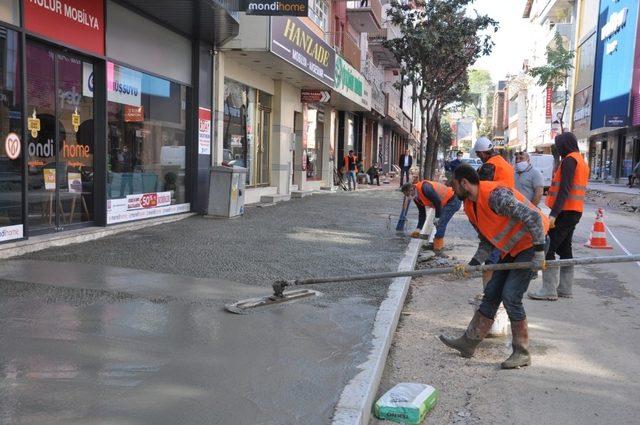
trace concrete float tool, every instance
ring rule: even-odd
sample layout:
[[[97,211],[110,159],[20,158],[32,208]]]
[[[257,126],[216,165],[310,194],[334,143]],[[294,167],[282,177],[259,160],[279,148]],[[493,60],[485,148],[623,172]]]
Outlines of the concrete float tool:
[[[470,266],[466,266],[462,269],[455,267],[447,267],[427,269],[352,275],[290,280],[278,280],[272,284],[273,295],[242,300],[225,305],[227,311],[238,314],[244,314],[253,309],[320,295],[318,291],[307,289],[300,289],[284,290],[290,287],[330,283],[356,281],[386,279],[400,277],[415,277],[454,273],[468,273],[482,271],[489,271],[527,269],[532,268],[532,263],[528,262],[521,263],[510,263]],[[547,268],[556,268],[565,266],[588,265],[634,262],[640,262],[640,254],[632,255],[575,258],[571,259],[546,261]]]

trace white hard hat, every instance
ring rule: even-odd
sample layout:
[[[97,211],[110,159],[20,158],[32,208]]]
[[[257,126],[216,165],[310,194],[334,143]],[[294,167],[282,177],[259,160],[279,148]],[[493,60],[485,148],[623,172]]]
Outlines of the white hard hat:
[[[484,137],[480,137],[475,143],[474,148],[473,148],[475,152],[485,152],[490,150],[493,149],[493,145],[491,141],[488,138]]]

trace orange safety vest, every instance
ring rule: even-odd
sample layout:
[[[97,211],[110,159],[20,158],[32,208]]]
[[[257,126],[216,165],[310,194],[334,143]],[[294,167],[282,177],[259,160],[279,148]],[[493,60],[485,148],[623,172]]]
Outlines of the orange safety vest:
[[[515,188],[515,171],[513,167],[500,155],[494,155],[486,162],[489,164],[493,164],[495,168],[495,172],[493,181],[497,182],[501,182],[505,185],[510,188]]]
[[[349,172],[349,162],[351,159],[348,154],[347,156],[344,156],[344,162],[345,172]],[[354,155],[353,160],[353,164],[357,164],[357,156]],[[354,170],[357,174],[358,173],[358,169],[357,165],[356,165]]]
[[[426,184],[431,185],[439,197],[441,201],[441,206],[444,207],[454,195],[453,189],[441,183],[425,180],[413,184],[417,192],[416,198],[423,206],[427,207],[434,208],[432,202],[423,194],[422,187]]]
[[[569,158],[574,158],[577,163],[576,169],[573,178],[573,182],[568,196],[563,206],[562,211],[572,211],[583,212],[584,208],[584,202],[590,170],[588,165],[582,156],[579,152],[572,152],[563,159],[563,161]],[[559,191],[562,178],[561,164],[555,172],[553,176],[546,200],[546,205],[553,209]]]
[[[464,209],[470,221],[483,236],[495,247],[503,253],[502,257],[508,254],[514,257],[524,250],[531,248],[533,244],[531,235],[522,222],[510,217],[495,213],[489,206],[489,198],[494,189],[501,187],[505,187],[503,183],[497,182],[480,181],[477,202],[468,199],[464,201]],[[513,192],[517,200],[523,203],[540,215],[546,235],[549,229],[549,219],[523,195],[514,188],[507,188]]]

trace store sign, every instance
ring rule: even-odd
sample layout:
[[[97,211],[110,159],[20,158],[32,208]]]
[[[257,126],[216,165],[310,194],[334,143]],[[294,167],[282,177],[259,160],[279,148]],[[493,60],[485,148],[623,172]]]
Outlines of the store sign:
[[[22,0],[23,7],[24,25],[26,29],[38,34],[76,48],[100,55],[105,55],[104,30],[104,0]]]
[[[605,127],[623,127],[627,126],[627,116],[625,115],[605,115]]]
[[[545,116],[548,121],[552,119],[552,114],[553,92],[553,88],[549,85],[546,89],[546,103]]]
[[[68,181],[68,189],[69,193],[82,193],[82,184],[81,173],[73,172],[69,172],[67,173]]]
[[[23,237],[23,225],[19,224],[21,225],[16,225],[0,227],[0,242],[24,238]]]
[[[595,130],[605,127],[610,127],[611,122],[605,122],[607,117],[624,116],[627,123],[630,108],[632,92],[640,86],[636,81],[640,76],[634,69],[634,57],[638,62],[637,49],[637,26],[639,6],[638,0],[601,0],[599,10],[600,18],[596,40],[596,50],[591,121],[591,130]]]
[[[336,55],[335,60],[335,80],[334,87],[336,91],[367,110],[371,110],[371,89],[362,74],[345,61],[341,56]]]
[[[334,87],[335,59],[335,51],[300,20],[296,18],[272,17],[271,22],[271,45],[270,49],[273,53],[322,82],[331,87]]]
[[[198,141],[198,153],[204,155],[211,155],[211,128],[212,114],[210,109],[200,107],[198,115],[199,115],[198,124],[199,122]]]
[[[135,107],[137,106],[124,105],[124,122],[144,122],[144,110],[143,106]]]
[[[5,141],[5,150],[6,154],[10,160],[14,160],[20,157],[21,149],[21,144],[20,139],[16,133],[11,132],[6,136]]]
[[[135,210],[120,210],[114,209],[114,200],[111,200],[112,210],[107,212],[107,224],[112,224],[136,220],[145,219],[181,213],[185,213],[190,211],[190,204],[177,204],[164,206],[160,206],[153,208],[142,208]]]
[[[166,192],[150,193],[128,195],[126,199],[127,201],[127,210],[129,211],[133,210],[153,208],[170,205],[171,203],[171,191]]]
[[[94,81],[93,64],[85,62],[83,62],[83,70],[82,74],[83,78],[83,96],[88,97],[93,97],[94,89]]]
[[[308,0],[240,0],[240,11],[244,11],[248,15],[277,16],[293,16],[308,17]]]
[[[117,65],[111,62],[107,62],[107,95],[108,101],[136,107],[141,107],[142,83],[142,73],[128,68]]]
[[[326,90],[301,90],[301,103],[328,103],[331,99],[331,92]]]

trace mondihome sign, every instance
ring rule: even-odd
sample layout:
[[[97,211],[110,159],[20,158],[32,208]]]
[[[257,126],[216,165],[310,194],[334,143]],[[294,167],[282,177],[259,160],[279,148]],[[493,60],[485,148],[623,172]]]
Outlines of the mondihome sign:
[[[297,16],[308,17],[308,0],[240,0],[240,10],[245,12],[249,15],[278,16]]]
[[[272,17],[271,22],[271,51],[278,56],[329,86],[334,87],[335,59],[335,54],[333,49],[318,36],[314,33],[298,18]]]

